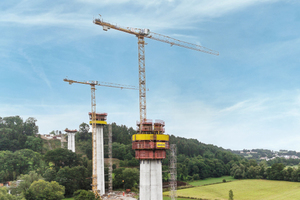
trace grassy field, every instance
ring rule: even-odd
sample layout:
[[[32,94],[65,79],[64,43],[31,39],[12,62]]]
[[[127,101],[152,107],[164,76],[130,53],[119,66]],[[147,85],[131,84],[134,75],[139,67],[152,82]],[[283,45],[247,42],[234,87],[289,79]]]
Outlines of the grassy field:
[[[164,195],[163,200],[171,200],[171,198],[169,197],[165,197]],[[177,200],[188,200],[190,199],[182,198],[177,198]]]
[[[229,195],[229,190],[233,190],[234,198],[236,200],[286,200],[284,199],[292,200],[299,200],[300,194],[300,183],[292,182],[280,181],[258,180],[240,180],[236,181],[218,184],[196,187],[186,189],[178,190],[177,195],[181,197],[189,197],[209,199],[216,200],[227,200]],[[170,192],[164,192],[164,195],[168,195]]]
[[[221,176],[223,177],[215,178],[209,178],[202,180],[195,181],[191,182],[189,182],[190,185],[195,186],[200,186],[210,184],[218,183],[222,183],[224,178],[227,181],[233,181],[238,179],[235,179],[231,176]]]

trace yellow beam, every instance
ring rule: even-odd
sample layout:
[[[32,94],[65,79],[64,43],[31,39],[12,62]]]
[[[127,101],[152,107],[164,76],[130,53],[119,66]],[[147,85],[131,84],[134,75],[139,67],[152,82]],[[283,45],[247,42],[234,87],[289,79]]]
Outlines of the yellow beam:
[[[132,141],[147,140],[154,140],[154,134],[134,134],[132,137]],[[156,140],[159,141],[169,141],[169,135],[161,134],[155,134],[156,136]]]
[[[108,123],[105,121],[98,121],[97,120],[93,121],[90,121],[90,124],[94,124],[92,123],[95,122],[93,123],[100,125],[98,124],[102,124],[106,125]]]

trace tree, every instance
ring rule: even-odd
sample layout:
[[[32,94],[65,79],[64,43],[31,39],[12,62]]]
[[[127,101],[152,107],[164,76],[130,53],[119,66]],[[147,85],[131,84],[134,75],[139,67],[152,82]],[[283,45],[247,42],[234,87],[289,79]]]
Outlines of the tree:
[[[95,194],[93,192],[85,190],[78,190],[74,192],[74,196],[73,194],[75,200],[97,200],[97,198],[95,198]]]
[[[10,194],[8,194],[7,189],[6,187],[0,187],[0,200],[17,200],[17,197]]]
[[[30,117],[25,121],[24,126],[24,133],[27,135],[32,136],[38,133],[38,126],[36,126],[36,124],[37,120],[34,118]]]
[[[113,184],[113,188],[122,188],[124,187],[124,183],[123,180],[124,180],[123,176],[123,172],[124,168],[118,168],[113,171],[114,175]]]
[[[233,192],[231,189],[229,192],[229,200],[233,200],[233,195],[234,197]]]
[[[38,153],[28,149],[21,149],[23,150],[18,150],[13,153],[9,151],[0,151],[0,182],[10,181],[14,180],[21,174],[27,174],[31,171],[36,171],[40,174],[44,173],[45,165],[41,155]]]
[[[47,169],[43,175],[43,177],[45,181],[50,181],[48,182],[53,181],[54,181],[56,177],[57,172],[56,172],[55,168],[50,167],[50,168]]]
[[[130,189],[136,185],[139,181],[139,171],[135,168],[126,168],[125,170],[124,168],[123,174],[123,178],[125,186],[126,189]]]
[[[40,181],[34,181],[26,192],[25,195],[26,200],[60,200],[64,198],[65,189],[64,186],[59,185],[56,181],[49,182],[42,180],[38,180]]]
[[[84,141],[91,140],[92,138],[92,134],[88,132],[90,128],[91,127],[87,124],[83,122],[84,123],[80,124],[79,128],[79,132],[76,133],[76,141]]]
[[[32,136],[28,136],[26,141],[25,144],[25,148],[30,149],[34,151],[42,153],[40,152],[42,152],[43,142],[41,138],[40,139],[40,135],[39,137]]]
[[[24,196],[26,192],[29,188],[31,184],[35,181],[39,181],[37,180],[42,179],[41,175],[38,174],[34,171],[32,171],[25,175],[20,175],[17,180],[18,180],[19,183],[17,185],[17,181],[13,182],[13,186],[14,185],[17,187],[13,189],[12,190],[12,194],[16,195],[20,195]]]
[[[72,196],[74,192],[80,189],[88,190],[92,188],[90,187],[91,183],[91,179],[88,178],[90,177],[86,168],[82,166],[78,166],[76,167],[71,167],[73,168],[65,167],[60,169],[57,174],[55,180],[56,181],[61,185],[65,186],[65,192],[66,196]]]
[[[33,118],[28,118],[24,124],[23,119],[18,116],[13,116],[11,117],[7,117],[1,118],[0,142],[0,150],[7,150],[14,151],[25,148],[24,147],[28,136],[33,136],[38,132],[38,128],[35,124],[36,120]]]
[[[45,156],[45,161],[47,162],[51,162],[55,164],[55,167],[58,172],[59,168],[67,166],[72,167],[77,166],[81,163],[81,159],[80,156],[70,150],[66,149],[59,148],[57,149],[51,150],[46,153]]]
[[[276,163],[272,165],[270,169],[269,167],[267,170],[267,179],[274,180],[284,180],[284,176],[283,171],[285,167],[285,165],[281,163]]]

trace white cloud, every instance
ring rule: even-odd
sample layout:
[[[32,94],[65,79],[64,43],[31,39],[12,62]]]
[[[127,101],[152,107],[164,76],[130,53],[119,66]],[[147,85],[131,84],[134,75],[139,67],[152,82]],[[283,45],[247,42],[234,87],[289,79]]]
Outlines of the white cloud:
[[[271,2],[275,2],[270,0],[231,0],[221,1],[201,0],[203,1],[196,0],[184,1],[186,0],[170,1],[163,1],[159,0],[153,1],[147,1],[139,0],[135,1],[131,0],[106,0],[102,1],[94,0],[79,0],[72,6],[76,8],[71,11],[66,4],[56,4],[46,9],[41,7],[41,3],[37,1],[24,1],[1,13],[0,16],[0,22],[5,22],[22,24],[27,25],[40,25],[44,26],[55,25],[61,26],[62,25],[81,25],[77,28],[82,28],[85,24],[90,23],[91,18],[98,10],[104,12],[102,14],[105,21],[110,20],[110,22],[114,23],[143,28],[145,25],[148,28],[154,28],[155,30],[172,28],[181,29],[190,28],[193,23],[206,19],[219,17],[225,14],[241,10],[251,6]],[[118,14],[111,14],[112,6],[114,6]],[[111,6],[109,12],[104,8]],[[46,1],[42,5],[47,6]],[[121,12],[122,10],[126,10],[126,12]]]
[[[260,95],[253,95],[253,99],[241,100],[237,99],[235,104],[224,107],[218,107],[208,102],[197,101],[186,98],[178,98],[177,92],[171,88],[171,92],[161,93],[161,100],[156,100],[151,99],[149,104],[149,117],[154,116],[159,119],[165,120],[166,124],[166,133],[188,138],[195,138],[202,142],[217,145],[226,148],[237,149],[250,148],[267,148],[275,150],[282,149],[289,149],[300,150],[298,143],[300,142],[298,137],[300,117],[299,92],[295,91],[279,91],[275,93],[271,93]],[[156,93],[154,96],[157,97]]]

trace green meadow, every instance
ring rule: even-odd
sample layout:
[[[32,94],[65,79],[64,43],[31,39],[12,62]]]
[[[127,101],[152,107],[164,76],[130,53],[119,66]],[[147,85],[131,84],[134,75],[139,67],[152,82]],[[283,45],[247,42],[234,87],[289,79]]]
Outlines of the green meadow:
[[[247,180],[240,180],[229,182],[217,184],[202,186],[179,190],[177,192],[177,196],[181,198],[190,198],[188,197],[216,200],[227,200],[229,196],[229,190],[233,190],[234,198],[236,200],[286,200],[284,199],[292,200],[300,200],[300,183],[298,182],[275,181],[265,180]],[[169,192],[164,192],[164,195],[169,195]]]

